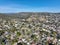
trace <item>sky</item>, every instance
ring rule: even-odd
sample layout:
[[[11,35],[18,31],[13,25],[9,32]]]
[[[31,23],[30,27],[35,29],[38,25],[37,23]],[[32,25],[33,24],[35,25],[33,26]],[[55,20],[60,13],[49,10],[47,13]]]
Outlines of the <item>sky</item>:
[[[60,12],[60,0],[0,0],[0,13],[10,13],[23,12]]]

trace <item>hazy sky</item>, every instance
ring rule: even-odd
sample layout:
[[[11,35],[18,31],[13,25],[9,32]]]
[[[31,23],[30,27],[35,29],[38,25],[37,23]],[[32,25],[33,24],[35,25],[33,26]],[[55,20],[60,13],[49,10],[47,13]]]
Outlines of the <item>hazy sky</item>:
[[[60,0],[0,0],[0,13],[5,13],[18,12],[60,12]]]

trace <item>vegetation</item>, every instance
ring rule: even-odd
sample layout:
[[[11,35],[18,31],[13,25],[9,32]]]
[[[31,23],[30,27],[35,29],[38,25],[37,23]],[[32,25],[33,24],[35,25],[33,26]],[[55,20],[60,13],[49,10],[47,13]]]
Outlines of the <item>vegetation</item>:
[[[38,45],[40,44],[43,45],[41,44],[45,45],[49,45],[50,42],[55,45],[60,45],[58,42],[59,42],[60,38],[60,25],[59,27],[60,21],[60,14],[58,13],[26,13],[28,12],[24,13],[25,12],[21,13],[17,13],[13,14],[15,13],[11,14],[0,14],[0,44],[3,45],[9,45],[7,44],[14,45],[34,45],[32,44],[37,45],[38,43]]]

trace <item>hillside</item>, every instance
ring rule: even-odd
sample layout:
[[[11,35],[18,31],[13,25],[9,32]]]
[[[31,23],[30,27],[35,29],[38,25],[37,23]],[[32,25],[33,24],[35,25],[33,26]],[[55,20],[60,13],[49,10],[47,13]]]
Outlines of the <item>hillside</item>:
[[[60,42],[59,44],[60,40],[60,13],[48,13],[44,12],[46,13],[37,12],[33,13],[34,12],[21,12],[19,13],[0,13],[0,45],[49,45],[48,41],[49,42],[50,42],[55,45],[60,45]]]

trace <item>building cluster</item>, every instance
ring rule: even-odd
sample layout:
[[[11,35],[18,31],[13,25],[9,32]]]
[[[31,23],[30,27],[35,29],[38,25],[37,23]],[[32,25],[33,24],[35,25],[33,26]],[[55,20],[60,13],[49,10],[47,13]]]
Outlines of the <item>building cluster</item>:
[[[25,19],[17,19],[19,18],[15,19],[9,19],[11,20],[2,19],[1,17],[0,22],[0,45],[51,45],[49,44],[54,45],[60,45],[60,17],[56,15],[39,15],[41,16],[35,15],[33,15]]]

